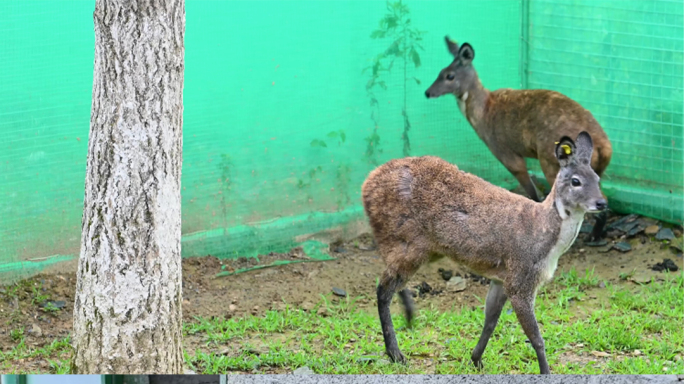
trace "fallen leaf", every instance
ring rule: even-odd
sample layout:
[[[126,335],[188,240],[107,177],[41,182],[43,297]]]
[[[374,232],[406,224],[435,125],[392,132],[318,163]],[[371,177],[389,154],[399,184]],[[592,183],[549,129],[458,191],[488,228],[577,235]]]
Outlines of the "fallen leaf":
[[[605,352],[599,351],[592,351],[591,354],[597,357],[609,357],[610,355],[610,354]]]

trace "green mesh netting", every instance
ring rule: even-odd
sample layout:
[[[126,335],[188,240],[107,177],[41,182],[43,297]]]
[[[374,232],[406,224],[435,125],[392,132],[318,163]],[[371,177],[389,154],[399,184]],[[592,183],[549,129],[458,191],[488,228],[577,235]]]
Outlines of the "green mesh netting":
[[[487,88],[549,88],[561,91],[591,109],[614,143],[614,159],[604,179],[613,207],[672,221],[682,221],[682,3],[666,1],[612,2],[476,1],[404,1],[408,11],[388,7],[384,1],[271,1],[186,1],[186,54],[184,104],[184,157],[182,187],[183,256],[254,256],[299,245],[313,233],[332,229],[344,231],[364,219],[359,197],[361,184],[374,165],[406,154],[440,156],[501,186],[514,187],[517,183],[489,152],[462,116],[452,96],[427,101],[422,93],[450,61],[442,36],[473,44],[477,52],[476,67]],[[92,19],[94,1],[36,1],[0,2],[2,41],[0,45],[0,137],[0,276],[19,277],[78,254],[90,109],[94,42]],[[371,94],[366,91],[375,57],[384,52],[396,52],[392,37],[376,31],[383,26],[410,21],[406,28],[417,36],[422,30],[416,57],[411,50],[395,60],[389,73],[381,73]],[[405,136],[404,105],[411,128]],[[401,12],[399,20],[386,17]]]

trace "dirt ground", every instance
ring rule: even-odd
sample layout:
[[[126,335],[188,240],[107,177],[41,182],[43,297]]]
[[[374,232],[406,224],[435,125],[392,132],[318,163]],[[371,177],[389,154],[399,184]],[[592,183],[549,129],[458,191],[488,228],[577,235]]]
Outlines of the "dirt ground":
[[[271,263],[275,260],[306,261],[308,257],[298,248],[286,254],[274,254],[261,256],[258,263],[253,259],[221,260],[211,256],[183,259],[183,316],[187,322],[198,316],[206,317],[217,316],[227,318],[262,314],[269,309],[282,309],[287,304],[309,310],[314,308],[323,295],[333,300],[341,300],[332,292],[342,290],[351,298],[362,297],[356,302],[361,308],[375,313],[375,284],[384,267],[370,235],[366,234],[350,241],[331,244],[330,253],[336,260],[313,262],[302,262],[254,270],[233,275],[216,277],[216,273]],[[658,278],[662,273],[651,268],[669,258],[681,269],[684,265],[681,253],[682,229],[661,224],[646,218],[614,216],[610,218],[607,244],[599,246],[588,246],[583,239],[585,235],[581,233],[574,245],[560,260],[556,276],[574,267],[582,276],[585,269],[593,268],[599,280],[616,284],[629,284],[638,289],[636,282],[648,282],[653,277]],[[27,346],[39,348],[68,335],[72,328],[72,314],[76,277],[75,273],[41,274],[13,285],[0,288],[0,350],[9,351],[18,344],[11,331],[23,328]],[[442,310],[467,306],[477,307],[478,299],[486,296],[487,282],[475,276],[468,276],[449,260],[443,259],[421,269],[407,285],[416,292],[416,305],[418,309],[432,306]],[[465,290],[458,292],[448,289],[443,271],[451,271],[466,278],[467,285]],[[32,361],[20,362],[21,369],[46,371],[48,363],[40,358]],[[615,249],[614,243],[627,242],[632,249],[625,252]],[[201,340],[186,340],[185,347],[192,353],[193,345],[198,346]],[[668,242],[655,238],[669,235],[668,231],[678,238]],[[626,280],[620,279],[620,274],[632,276]],[[395,300],[393,312],[400,311]],[[430,287],[430,292],[419,294],[426,290],[425,283]]]

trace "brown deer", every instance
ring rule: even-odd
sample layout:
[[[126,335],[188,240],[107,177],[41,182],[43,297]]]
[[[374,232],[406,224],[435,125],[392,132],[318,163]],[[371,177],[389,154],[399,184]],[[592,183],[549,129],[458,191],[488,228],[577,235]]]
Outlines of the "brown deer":
[[[504,304],[509,299],[524,331],[536,352],[541,373],[549,373],[543,340],[534,313],[535,296],[539,287],[553,277],[559,257],[572,245],[579,231],[586,212],[599,212],[608,207],[599,187],[599,177],[591,167],[593,144],[589,134],[581,132],[575,142],[564,136],[555,147],[555,155],[561,168],[545,201],[537,202],[489,183],[437,157],[412,157],[392,160],[372,171],[362,186],[363,203],[380,253],[386,265],[377,287],[378,309],[387,353],[393,361],[405,363],[406,359],[399,349],[390,315],[390,306],[394,293],[399,291],[410,325],[414,310],[410,292],[403,288],[422,264],[447,256],[471,272],[492,280],[485,304],[485,324],[479,340],[470,357],[477,367],[482,367],[481,358],[490,337],[496,326]]]
[[[445,94],[452,94],[456,97],[460,111],[492,153],[520,183],[530,198],[538,202],[543,200],[543,196],[530,178],[526,164],[525,158],[535,158],[539,160],[541,168],[549,185],[553,184],[560,167],[553,153],[554,143],[561,136],[576,137],[580,131],[587,131],[594,141],[596,150],[591,160],[591,165],[600,178],[610,162],[612,154],[612,146],[606,134],[590,112],[583,108],[580,104],[558,92],[547,90],[524,90],[502,89],[490,91],[483,86],[473,65],[474,50],[468,42],[460,46],[447,37],[445,38],[448,49],[454,58],[453,62],[441,71],[438,77],[425,93],[427,98],[436,98]],[[603,237],[603,231],[607,218],[607,210],[597,216],[595,225],[588,239],[595,241]]]

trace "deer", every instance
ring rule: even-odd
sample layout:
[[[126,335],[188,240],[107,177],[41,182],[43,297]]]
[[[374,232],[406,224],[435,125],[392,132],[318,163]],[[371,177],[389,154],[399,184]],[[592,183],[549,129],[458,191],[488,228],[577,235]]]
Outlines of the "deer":
[[[543,196],[529,175],[525,158],[538,159],[544,175],[549,185],[553,184],[560,167],[553,153],[553,144],[556,138],[563,136],[575,137],[581,131],[587,131],[595,142],[596,150],[591,160],[592,169],[601,177],[611,160],[612,146],[605,132],[590,112],[575,101],[556,91],[539,89],[527,90],[501,89],[490,91],[483,86],[473,65],[475,51],[469,43],[459,45],[445,36],[447,47],[454,59],[450,65],[442,69],[434,82],[425,92],[425,96],[429,99],[452,93],[456,97],[459,110],[491,152],[517,180],[529,197],[538,202],[543,200]],[[597,241],[602,238],[608,216],[605,210],[596,217],[594,226],[586,241]]]
[[[399,349],[390,312],[390,304],[397,291],[405,310],[405,317],[410,327],[415,312],[411,292],[404,286],[422,265],[447,256],[469,272],[491,279],[486,299],[484,328],[470,358],[477,368],[483,369],[482,357],[490,337],[495,329],[504,305],[509,299],[520,324],[536,353],[541,374],[550,373],[545,353],[545,346],[534,312],[535,297],[538,289],[553,278],[559,259],[572,245],[578,234],[586,213],[604,211],[608,206],[599,188],[599,177],[590,165],[594,148],[591,136],[583,130],[574,141],[565,135],[556,145],[554,153],[560,168],[546,200],[538,202],[490,183],[440,158],[432,156],[412,157],[391,160],[372,171],[362,185],[363,206],[380,254],[386,267],[377,284],[377,305],[386,351],[393,362],[406,364],[407,360]]]

